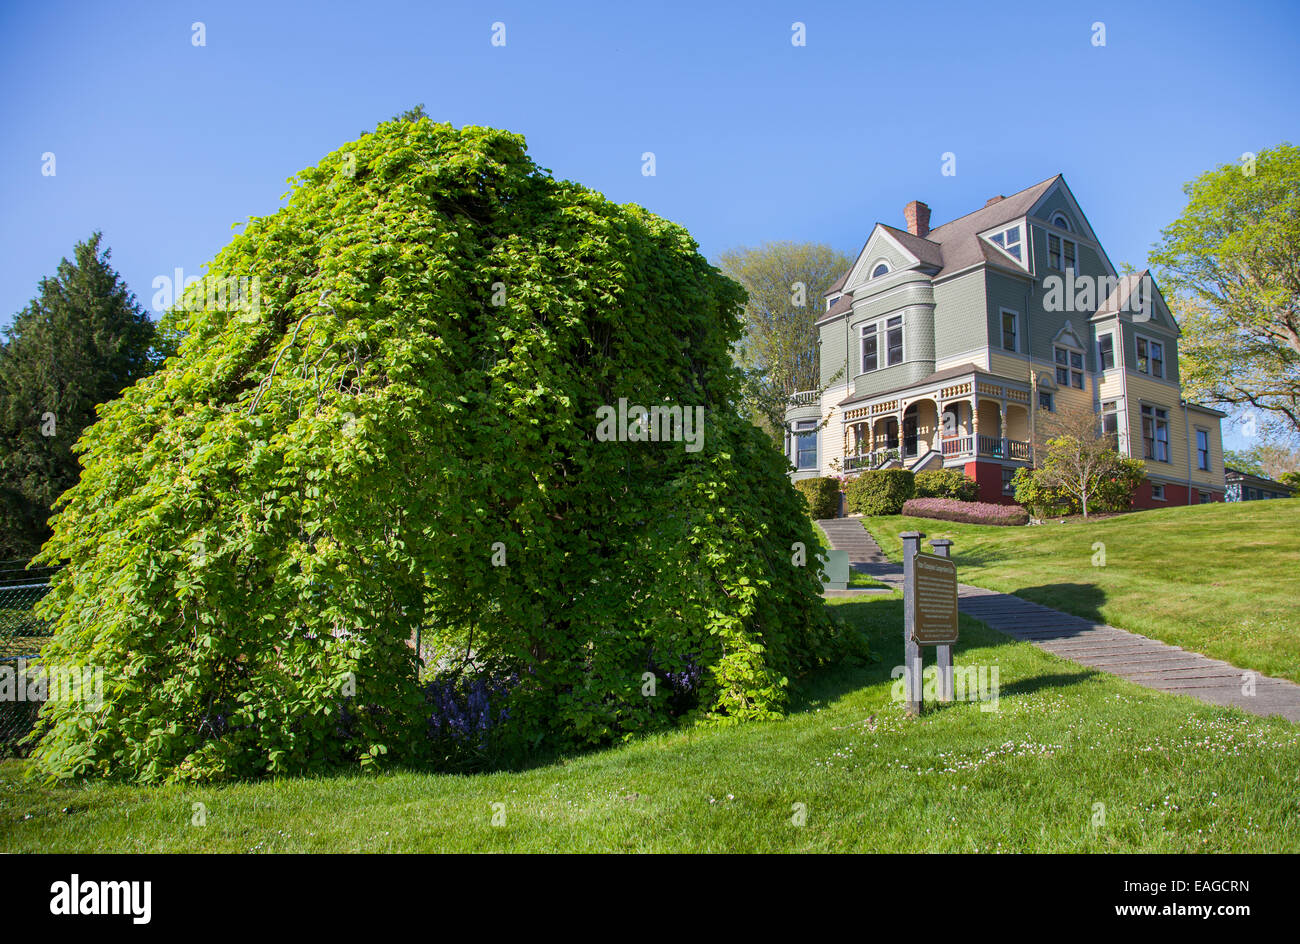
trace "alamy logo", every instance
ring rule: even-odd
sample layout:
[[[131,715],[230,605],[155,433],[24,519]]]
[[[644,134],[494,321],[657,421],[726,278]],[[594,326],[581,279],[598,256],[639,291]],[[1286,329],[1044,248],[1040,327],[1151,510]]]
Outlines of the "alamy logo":
[[[151,881],[81,881],[78,874],[73,873],[69,882],[59,881],[52,884],[50,890],[52,894],[50,913],[54,915],[131,915],[134,924],[149,924],[151,917]]]
[[[1151,320],[1153,291],[1149,276],[1077,276],[1071,268],[1064,275],[1048,275],[1043,282],[1045,293],[1042,306],[1046,311],[1092,313],[1108,303],[1107,310],[1117,310],[1134,314],[1134,321],[1145,322]]]
[[[634,404],[629,406],[626,398],[620,398],[617,407],[606,405],[599,407],[596,414],[599,421],[596,437],[599,442],[617,441],[685,442],[685,452],[696,452],[703,448],[704,428],[704,406],[684,407],[677,405],[655,405],[649,408]]]

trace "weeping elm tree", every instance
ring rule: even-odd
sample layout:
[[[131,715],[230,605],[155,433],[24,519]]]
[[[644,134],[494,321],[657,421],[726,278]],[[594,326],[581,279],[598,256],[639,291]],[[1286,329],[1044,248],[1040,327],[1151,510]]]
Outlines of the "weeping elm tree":
[[[796,676],[842,651],[805,551],[817,545],[777,449],[736,411],[740,384],[728,352],[739,335],[743,290],[705,262],[688,232],[633,205],[618,205],[534,166],[516,134],[415,120],[387,122],[298,175],[287,207],[251,222],[208,266],[209,277],[257,280],[258,305],[184,311],[179,355],[104,409],[81,442],[82,479],[64,498],[44,557],[68,561],[44,605],[58,631],[43,655],[51,662],[104,666],[103,707],[51,701],[38,723],[35,766],[53,777],[99,773],[145,781],[218,779],[391,762],[437,761],[432,733],[458,729],[430,716],[428,684],[442,697],[464,685],[477,692],[472,734],[476,745],[503,757],[594,744],[669,725],[683,716],[743,720],[781,713]],[[623,401],[703,416],[696,451],[679,439],[598,438],[598,414]],[[422,680],[412,642],[418,634],[429,660]]]

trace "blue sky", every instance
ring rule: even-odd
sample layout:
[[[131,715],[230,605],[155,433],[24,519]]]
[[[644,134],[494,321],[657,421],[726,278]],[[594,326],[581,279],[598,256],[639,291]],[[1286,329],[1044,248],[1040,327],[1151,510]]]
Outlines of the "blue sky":
[[[1062,171],[1115,262],[1142,265],[1159,232],[1182,208],[1181,184],[1206,169],[1283,140],[1298,140],[1300,4],[1088,3],[842,3],[362,3],[188,2],[6,5],[0,12],[1,125],[0,329],[78,240],[101,228],[119,270],[147,307],[153,279],[179,268],[195,276],[231,235],[231,224],[275,211],[291,175],[388,116],[422,101],[435,120],[502,127],[524,134],[537,163],[621,202],[635,202],[689,227],[710,259],[728,247],[775,239],[816,240],[855,253],[876,220],[902,225],[902,207],[913,198],[931,204],[934,225]],[[645,150],[656,153],[656,177],[640,173]],[[940,174],[944,152],[956,154],[956,176]],[[794,22],[806,24],[806,46],[791,45]],[[1106,46],[1092,45],[1093,22],[1105,23]],[[41,176],[45,152],[55,153],[56,176]],[[191,44],[195,21],[205,24],[206,47]],[[495,22],[505,23],[505,47],[490,43]]]

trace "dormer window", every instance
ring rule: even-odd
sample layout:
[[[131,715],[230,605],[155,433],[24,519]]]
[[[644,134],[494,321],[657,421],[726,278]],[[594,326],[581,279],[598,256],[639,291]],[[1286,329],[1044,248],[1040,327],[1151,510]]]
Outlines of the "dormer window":
[[[838,294],[827,298],[826,307],[827,311],[829,311],[839,299],[842,296]]]
[[[1021,228],[1018,224],[990,237],[991,241],[1017,260],[1023,262],[1022,249],[1022,239]]]
[[[874,279],[886,275],[890,270],[888,264],[882,262],[876,265],[871,272],[871,278]]]

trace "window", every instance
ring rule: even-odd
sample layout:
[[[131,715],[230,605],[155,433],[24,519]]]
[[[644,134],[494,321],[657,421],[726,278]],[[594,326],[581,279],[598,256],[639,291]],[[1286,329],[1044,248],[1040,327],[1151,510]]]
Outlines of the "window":
[[[902,327],[903,319],[901,315],[889,318],[886,323],[887,360],[889,367],[903,362],[903,331]]]
[[[1141,405],[1142,431],[1144,442],[1144,458],[1169,463],[1168,433],[1167,410],[1149,405]]]
[[[1152,484],[1152,500],[1164,501],[1166,497],[1165,494],[1165,486],[1162,484]]]
[[[1007,495],[1014,495],[1014,489],[1012,482],[1014,474],[1014,469],[1004,467],[1001,471],[1002,494]]]
[[[885,263],[880,263],[874,267],[871,274],[871,278],[877,278],[886,274],[890,271],[889,266]]]
[[[877,328],[875,324],[864,325],[862,329],[861,352],[861,374],[876,370],[878,366],[877,337]]]
[[[888,318],[883,324],[884,342],[884,351],[880,346],[881,326],[879,322],[862,326],[861,345],[861,373],[866,373],[883,367],[896,365],[903,362],[903,317],[899,315]]]
[[[1212,502],[1212,498],[1209,492],[1202,491],[1198,493],[1198,499],[1200,504],[1207,504]]]
[[[1199,469],[1208,471],[1210,467],[1209,462],[1209,435],[1207,430],[1197,428],[1196,432],[1197,450],[1197,460]]]
[[[1115,368],[1115,336],[1111,332],[1098,336],[1098,361],[1099,369],[1103,371]]]
[[[1072,240],[1050,233],[1048,233],[1048,261],[1049,267],[1058,270],[1075,269],[1077,265],[1077,244]]]
[[[1103,401],[1101,405],[1101,425],[1103,434],[1118,436],[1118,401],[1111,400],[1109,401]]]
[[[826,307],[828,311],[831,309],[841,296],[839,295],[835,295],[827,298]]]
[[[1039,408],[1050,412],[1054,412],[1053,399],[1052,393],[1044,391],[1039,391],[1038,396],[1038,400]]]
[[[1164,378],[1163,343],[1139,336],[1136,338],[1137,358],[1137,371],[1157,378]]]
[[[1004,350],[1015,352],[1017,348],[1017,331],[1018,313],[1003,308],[1001,312],[1002,326],[1002,346]]]
[[[1057,211],[1051,218],[1052,225],[1068,231],[1073,231],[1068,219],[1063,212]]]
[[[1054,355],[1056,366],[1056,381],[1063,387],[1073,386],[1077,389],[1084,389],[1083,370],[1084,366],[1082,353],[1062,346],[1055,346]]]
[[[795,465],[798,470],[815,470],[817,466],[817,420],[795,422]]]
[[[1017,225],[990,236],[991,241],[1016,259],[1022,261],[1022,242],[1021,227]]]

